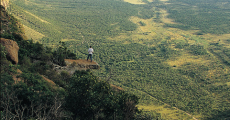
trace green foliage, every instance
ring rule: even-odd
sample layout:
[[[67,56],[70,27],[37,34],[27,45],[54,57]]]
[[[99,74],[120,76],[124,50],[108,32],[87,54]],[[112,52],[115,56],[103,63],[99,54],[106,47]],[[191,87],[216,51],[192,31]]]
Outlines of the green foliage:
[[[141,21],[138,23],[142,26],[146,26],[147,25],[143,22]]]
[[[2,73],[1,76],[1,81],[0,79],[1,85],[0,83],[1,88],[0,86],[1,92],[2,94],[2,91],[9,89],[10,89],[14,82],[14,81],[11,75],[10,75],[6,73]]]
[[[135,119],[133,120],[162,120],[162,119],[159,113],[156,113],[144,111],[140,111],[140,113],[136,114]]]
[[[61,91],[55,91],[42,79],[40,75],[38,75],[31,73],[22,73],[19,77],[23,82],[19,82],[15,84],[15,81],[13,80],[11,75],[7,75],[5,73],[1,78],[1,85],[4,85],[4,87],[1,87],[1,102],[0,109],[2,113],[3,114],[2,119],[39,119],[43,118],[50,119],[57,119],[64,118],[62,110],[61,111],[62,100],[65,94],[65,92]]]
[[[23,62],[23,59],[25,59],[25,57],[28,57],[32,59],[47,61],[51,61],[53,58],[53,54],[51,50],[51,48],[45,47],[41,44],[37,42],[35,43],[31,40],[23,40],[21,41],[17,41],[18,44],[20,48],[19,51],[19,61]]]
[[[64,83],[68,83],[71,76],[67,71],[63,71],[59,74],[61,75],[61,80],[64,81],[66,82]]]
[[[62,98],[65,93],[65,92],[57,90],[55,90],[49,86],[47,82],[44,80],[42,78],[39,74],[30,73],[28,72],[24,72],[18,76],[17,77],[15,71],[18,67],[12,64],[6,65],[1,62],[1,69],[4,65],[4,71],[1,71],[1,78],[0,83],[1,87],[1,92],[0,96],[1,98],[0,102],[1,102],[0,106],[1,116],[2,114],[1,119],[22,119],[35,118],[44,117],[48,115],[43,112],[48,110],[50,113],[48,114],[53,114],[53,113],[54,107],[53,109],[55,95],[59,95],[59,99],[63,99]],[[12,75],[16,76],[13,80]],[[55,117],[52,118],[56,119]]]
[[[66,107],[73,113],[73,117],[75,118],[84,119],[97,119],[100,117],[108,119],[113,119],[113,117],[112,116],[116,114],[117,119],[130,119],[135,116],[134,115],[136,111],[136,107],[135,106],[137,103],[138,99],[136,96],[127,94],[127,93],[122,92],[118,93],[113,91],[112,90],[107,82],[103,81],[99,81],[98,78],[88,71],[76,71],[72,78],[70,80],[69,86],[67,90],[68,91],[68,95],[66,98]]]
[[[71,50],[67,50],[67,45],[66,47],[65,42],[59,42],[61,45],[57,48],[58,49],[53,52],[54,59],[53,57],[53,62],[62,66],[66,65],[64,59],[76,59],[76,55],[73,53],[69,51]]]
[[[5,74],[6,73],[10,74],[11,73],[15,73],[16,70],[18,66],[16,65],[12,65],[12,63],[11,62],[7,60],[6,56],[7,52],[5,49],[5,47],[1,44],[0,43],[1,47],[0,45],[1,52],[0,61],[1,65],[0,70],[0,74]]]
[[[158,55],[160,57],[162,57],[166,59],[170,58],[168,57],[176,56],[177,55],[178,57],[179,53],[178,51],[177,53],[177,51],[170,48],[168,43],[167,42],[163,42],[157,46],[158,50],[157,56]]]
[[[135,91],[132,89],[136,89],[136,91],[146,92],[155,98],[178,108],[185,111],[193,113],[208,113],[207,116],[213,113],[216,105],[218,104],[216,100],[211,94],[212,92],[208,89],[215,86],[210,85],[210,80],[206,76],[209,70],[214,69],[217,67],[216,65],[210,66],[191,64],[186,64],[177,69],[174,69],[164,63],[166,59],[171,60],[182,53],[178,50],[174,50],[170,47],[175,43],[171,43],[168,41],[162,42],[154,47],[148,47],[144,45],[135,43],[125,44],[120,43],[111,41],[107,42],[101,41],[101,44],[94,48],[96,52],[97,51],[107,51],[96,54],[96,61],[100,61],[99,63],[101,67],[99,71],[95,72],[102,78],[107,78],[111,70],[114,75],[111,82],[122,86],[122,88],[130,88],[129,92],[130,91]],[[207,49],[200,45],[195,45],[193,46],[181,41],[181,42],[176,43],[176,47],[184,49],[188,52],[196,54],[207,55]],[[140,95],[142,101],[144,101],[147,103],[152,104],[152,101],[147,98],[144,94]],[[82,53],[87,49],[79,45],[76,49],[77,49]],[[222,78],[227,81],[229,75]],[[84,58],[84,54],[81,57],[79,53],[80,58]],[[149,51],[151,54],[147,55]],[[226,103],[219,103],[223,105]],[[132,92],[136,94],[138,92]]]
[[[138,17],[145,19],[149,19],[153,17],[155,15],[155,11],[154,11],[147,9],[141,9],[143,10],[139,11]],[[150,9],[152,7],[151,5]]]
[[[17,41],[20,48],[19,51],[19,63],[22,67],[21,66],[21,70],[26,71],[28,71],[41,74],[46,75],[51,79],[51,78],[57,81],[59,81],[58,75],[56,73],[53,69],[53,66],[49,63],[52,62],[53,62],[60,65],[65,65],[64,59],[76,59],[76,54],[73,53],[68,50],[67,49],[64,42],[61,42],[61,44],[59,48],[56,49],[58,50],[52,50],[51,48],[47,47],[45,47],[41,44],[37,42],[35,43],[34,44],[32,40],[25,40],[21,41]]]
[[[1,55],[0,53],[1,60],[4,59],[6,59],[6,54],[5,47],[1,44],[0,43]]]
[[[207,50],[203,47],[205,46],[199,45],[190,45],[189,47],[189,51],[190,50],[192,54],[197,55],[203,55],[207,54]]]
[[[130,31],[134,31],[137,27],[138,26],[130,21],[122,21],[120,24],[120,28],[121,30]]]
[[[166,24],[164,25],[165,27],[178,28],[184,30],[190,30],[191,28],[191,27],[187,25],[175,24]]]
[[[54,81],[63,87],[64,85],[62,78],[61,75],[57,74],[57,72],[53,70],[53,66],[52,66],[51,62],[53,62],[60,65],[65,65],[64,59],[76,59],[76,55],[68,50],[67,49],[64,42],[61,42],[61,44],[59,48],[56,49],[58,50],[52,50],[51,48],[47,47],[45,47],[41,44],[37,42],[38,43],[33,43],[33,41],[31,40],[24,40],[22,41],[17,41],[20,48],[19,51],[19,64],[21,65],[20,69],[23,71],[27,72],[29,71],[35,73],[39,73],[46,76],[50,79]]]
[[[21,1],[13,1],[11,9],[13,14],[18,16],[22,19],[22,23],[32,28],[45,35],[47,39],[44,38],[44,43],[48,43],[52,42],[53,44],[57,44],[60,40],[65,39],[73,39],[77,38],[78,40],[82,40],[81,35],[85,35],[86,39],[92,40],[95,38],[95,34],[98,36],[106,36],[110,35],[113,36],[119,34],[122,30],[133,31],[137,26],[128,20],[130,16],[134,16],[138,13],[138,9],[143,9],[141,8],[133,8],[133,5],[127,3],[111,0],[106,1],[96,0],[93,5],[91,0],[87,0],[83,2],[80,1],[76,2],[68,1],[70,2],[55,1],[55,4],[62,7],[53,6],[53,9],[45,5],[40,6],[40,4],[44,4],[43,0],[38,1],[32,1],[38,4],[32,4],[28,5]],[[43,22],[27,12],[25,10],[47,21],[55,24],[50,24]],[[45,1],[49,4],[53,4],[53,2]],[[54,12],[59,14],[53,14]],[[65,25],[67,27],[61,27]],[[122,26],[125,25],[126,27]]]
[[[225,40],[228,42],[230,42],[230,39]]]
[[[189,46],[189,44],[185,42],[178,42],[177,44],[176,42],[175,48],[183,49]]]
[[[45,102],[46,101],[50,102],[53,97],[54,97],[54,93],[52,93],[51,88],[50,89],[40,75],[38,75],[31,73],[27,73],[23,72],[19,77],[24,81],[19,83],[19,84],[15,84],[14,89],[17,90],[18,97],[24,101],[32,101],[41,100],[41,102]]]
[[[230,27],[228,26],[229,22],[229,18],[227,17],[230,13],[228,12],[229,4],[226,0],[220,1],[216,1],[212,0],[207,3],[206,0],[195,0],[197,1],[191,0],[174,0],[176,1],[172,1],[168,2],[173,4],[171,4],[163,5],[161,7],[165,8],[169,13],[168,17],[174,19],[176,23],[177,22],[182,24],[166,24],[168,25],[166,26],[179,28],[185,30],[199,28],[197,29],[201,30],[200,34],[207,33],[220,34],[224,34],[229,33]],[[221,5],[221,3],[225,3],[223,2],[227,3]],[[175,3],[180,3],[178,4],[174,4]]]
[[[210,52],[217,56],[224,64],[229,65],[230,65],[230,59],[229,55],[230,55],[229,49],[221,46],[217,43],[211,45],[216,45],[211,47],[213,48],[210,48]]]
[[[3,20],[5,21],[1,20],[1,31],[4,33],[2,34],[1,32],[1,37],[6,35],[10,33],[22,33],[22,32],[19,26],[17,19],[16,19],[10,14],[8,14],[8,11],[7,13],[5,9],[1,4],[1,11],[0,9],[1,13],[1,17],[2,17],[6,18]],[[8,21],[10,24],[7,24]]]
[[[0,116],[1,114],[0,118],[3,119],[4,119],[4,116],[6,116],[6,112],[4,112],[4,110],[6,106],[4,106],[5,104],[3,101],[3,99],[8,95],[4,92],[7,91],[11,91],[12,87],[13,83],[14,85],[14,81],[12,77],[12,76],[6,73],[1,73],[0,86],[0,94],[1,92],[0,97],[1,97],[0,101],[1,103],[0,106]]]

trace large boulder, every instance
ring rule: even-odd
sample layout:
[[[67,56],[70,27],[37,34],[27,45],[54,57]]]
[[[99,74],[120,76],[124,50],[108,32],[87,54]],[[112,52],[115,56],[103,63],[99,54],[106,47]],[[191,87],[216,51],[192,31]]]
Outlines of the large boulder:
[[[18,62],[18,55],[19,47],[17,43],[17,42],[14,41],[9,39],[1,38],[0,39],[0,43],[4,46],[6,51],[7,51],[7,55],[6,56],[8,60],[12,62],[12,64],[17,64]]]

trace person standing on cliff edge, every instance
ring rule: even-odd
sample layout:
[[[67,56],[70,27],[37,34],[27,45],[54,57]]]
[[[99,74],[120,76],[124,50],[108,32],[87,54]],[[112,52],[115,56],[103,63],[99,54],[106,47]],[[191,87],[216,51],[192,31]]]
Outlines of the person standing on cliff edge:
[[[89,49],[88,48],[88,53],[89,53],[87,58],[87,62],[90,56],[91,62],[92,62],[93,53],[94,51],[91,45]]]

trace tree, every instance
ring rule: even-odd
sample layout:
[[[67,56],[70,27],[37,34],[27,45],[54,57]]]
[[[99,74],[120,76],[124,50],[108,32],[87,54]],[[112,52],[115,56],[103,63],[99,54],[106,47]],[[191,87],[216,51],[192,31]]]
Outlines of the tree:
[[[136,105],[138,101],[137,97],[133,95],[130,95],[124,92],[118,92],[112,91],[112,90],[109,84],[105,81],[99,81],[98,78],[88,71],[75,71],[74,76],[70,79],[69,88],[67,89],[68,93],[68,94],[66,98],[66,105],[67,109],[73,113],[73,118],[76,119],[76,118],[83,119],[93,119],[98,120],[96,119],[102,118],[113,119],[113,117],[115,117],[119,119],[125,119],[127,120],[132,118],[136,112]]]
[[[64,59],[68,59],[66,58],[71,59],[76,59],[76,54],[73,53],[68,50],[66,46],[65,42],[61,42],[60,40],[59,44],[60,44],[58,48],[53,53],[54,59],[53,57],[53,62],[60,65],[64,66],[66,65]]]
[[[30,73],[24,73],[19,77],[25,82],[20,82],[14,85],[14,81],[11,75],[9,75],[5,74],[1,76],[1,101],[0,99],[1,105],[0,103],[1,118],[6,120],[11,119],[15,119],[22,120],[34,118],[35,119],[46,119],[50,120],[53,119],[58,120],[66,117],[64,108],[62,107],[65,101],[64,100],[63,92],[57,91],[51,91],[51,87],[50,89],[44,82],[41,77],[35,75]]]

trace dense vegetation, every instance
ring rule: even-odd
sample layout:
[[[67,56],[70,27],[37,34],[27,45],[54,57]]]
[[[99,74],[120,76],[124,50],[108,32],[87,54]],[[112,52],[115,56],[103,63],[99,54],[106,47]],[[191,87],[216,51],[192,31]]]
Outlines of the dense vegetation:
[[[206,0],[171,0],[169,5],[163,5],[162,8],[165,8],[170,13],[168,17],[174,19],[175,22],[182,23],[182,25],[168,24],[166,26],[179,28],[187,30],[190,29],[196,29],[201,31],[196,34],[212,33],[215,34],[223,34],[230,33],[230,28],[229,23],[230,25],[230,18],[227,16],[230,16],[230,9],[229,11],[230,4],[228,0],[223,0],[219,1],[211,0],[207,2]]]
[[[201,119],[224,119],[230,117],[228,113],[230,108],[229,73],[229,49],[226,45],[214,42],[209,44],[205,38],[193,35],[181,33],[182,38],[177,38],[173,41],[170,35],[164,34],[165,30],[161,33],[157,31],[150,31],[158,34],[151,38],[138,39],[138,41],[134,41],[131,37],[121,38],[124,36],[131,36],[139,26],[147,26],[144,22],[140,21],[137,25],[128,20],[132,16],[136,16],[143,19],[151,19],[156,22],[159,26],[162,24],[160,11],[161,7],[165,9],[170,13],[169,17],[181,24],[163,24],[166,27],[179,28],[185,30],[200,30],[196,35],[202,35],[206,33],[222,34],[229,33],[229,15],[228,8],[229,3],[221,4],[211,1],[207,4],[201,0],[183,0],[167,1],[173,4],[164,4],[160,1],[148,2],[147,0],[145,5],[134,5],[114,0],[83,0],[68,0],[64,2],[60,0],[50,1],[46,0],[42,0],[22,2],[21,0],[17,0],[12,3],[11,11],[14,15],[18,16],[22,23],[32,28],[45,35],[40,42],[47,46],[53,45],[58,46],[61,40],[66,40],[66,46],[81,59],[86,59],[86,51],[91,44],[95,50],[94,59],[102,66],[99,71],[92,72],[103,79],[111,78],[109,82],[120,86],[124,88],[129,92],[140,96],[140,104],[148,105],[153,104],[149,97],[150,96],[194,115],[201,115]],[[177,65],[170,65],[166,63],[169,61],[174,61],[178,58],[183,58],[185,55],[190,56],[193,60]],[[204,63],[196,62],[198,60],[205,61]],[[224,42],[229,45],[229,40]],[[217,1],[221,3],[225,1]]]

